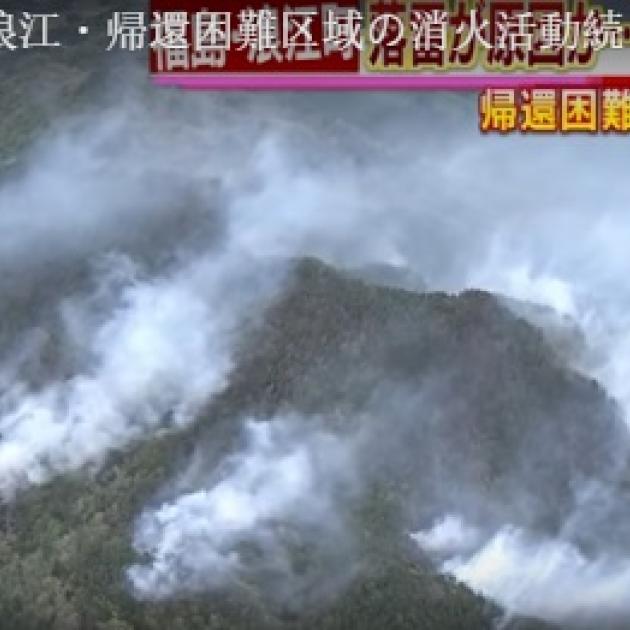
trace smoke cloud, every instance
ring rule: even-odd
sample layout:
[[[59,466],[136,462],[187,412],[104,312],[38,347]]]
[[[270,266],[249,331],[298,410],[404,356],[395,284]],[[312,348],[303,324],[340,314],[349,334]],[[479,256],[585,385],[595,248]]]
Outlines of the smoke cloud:
[[[626,280],[630,222],[620,188],[627,172],[627,147],[611,138],[479,138],[474,100],[452,96],[380,95],[239,96],[238,104],[223,96],[152,94],[131,94],[115,107],[63,122],[36,146],[24,170],[0,185],[0,290],[4,301],[0,359],[0,494],[10,498],[17,489],[86,464],[100,464],[110,450],[193,420],[200,405],[221,390],[229,376],[242,317],[261,310],[282,284],[282,264],[266,266],[267,262],[311,254],[345,267],[378,264],[395,265],[423,278],[428,288],[455,291],[471,286],[548,306],[556,322],[581,329],[586,345],[571,356],[575,367],[598,379],[627,413],[630,403],[630,295]],[[331,520],[331,501],[347,477],[323,455],[329,448],[344,462],[346,443],[322,431],[291,432],[285,419],[246,424],[247,444],[201,485],[145,512],[139,520],[135,545],[151,558],[130,568],[129,578],[140,597],[163,597],[187,589],[214,587],[265,573],[293,575],[281,522],[315,532]],[[556,538],[506,525],[489,533],[451,515],[414,538],[450,572],[514,610],[561,619],[605,606],[613,612],[625,609],[619,595],[628,588],[627,548],[608,553],[602,527],[581,519],[581,536],[603,548],[589,555],[574,535]],[[535,322],[552,330],[550,319]]]
[[[346,546],[343,522],[335,507],[354,486],[354,468],[351,442],[316,427],[316,419],[307,424],[295,416],[264,421],[247,420],[244,426],[245,442],[241,450],[226,458],[199,488],[146,511],[136,524],[135,545],[139,552],[149,557],[149,563],[134,565],[127,572],[136,593],[142,597],[165,597],[207,589],[217,589],[243,581],[265,579],[260,585],[268,594],[286,601],[300,595],[306,588],[320,592],[324,589],[321,571],[322,557],[333,548],[338,579],[343,560],[339,551]],[[305,546],[308,554],[317,554],[317,561],[311,568],[298,566],[298,555]]]
[[[588,556],[576,546],[562,539],[543,537],[514,526],[505,526],[487,539],[473,551],[462,549],[461,540],[466,540],[471,527],[451,514],[429,530],[416,533],[412,536],[424,550],[433,554],[437,552],[449,554],[441,566],[443,571],[470,585],[473,589],[499,601],[512,613],[540,617],[560,623],[570,623],[572,627],[592,627],[600,618],[623,620],[630,612],[627,595],[630,584],[630,560],[607,554]],[[442,543],[436,548],[435,540]]]
[[[1,395],[0,490],[8,496],[20,485],[45,481],[52,473],[75,469],[87,463],[99,463],[106,453],[160,427],[180,426],[191,421],[202,403],[224,386],[231,366],[231,352],[240,315],[264,295],[263,284],[254,285],[250,294],[245,296],[230,294],[231,282],[246,286],[252,281],[224,256],[197,259],[164,275],[143,279],[133,272],[115,287],[114,295],[104,299],[101,286],[87,297],[69,299],[62,304],[63,319],[62,344],[78,349],[80,369],[70,377],[46,384],[40,391],[29,391],[25,383],[13,382]],[[105,314],[93,311],[95,306],[106,306]],[[126,259],[126,272],[134,266]]]

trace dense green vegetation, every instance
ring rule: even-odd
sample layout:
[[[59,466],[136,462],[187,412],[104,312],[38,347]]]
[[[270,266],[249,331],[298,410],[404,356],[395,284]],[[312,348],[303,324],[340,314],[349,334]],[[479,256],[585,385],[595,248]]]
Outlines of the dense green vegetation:
[[[503,614],[498,606],[448,577],[441,576],[404,533],[433,516],[457,508],[462,493],[477,497],[489,524],[508,522],[547,532],[555,532],[575,501],[573,482],[580,478],[606,479],[613,474],[609,454],[628,442],[613,405],[598,385],[567,368],[540,331],[515,316],[491,295],[476,291],[454,296],[438,293],[418,293],[367,283],[313,260],[298,261],[287,290],[260,319],[252,320],[242,332],[236,365],[226,388],[187,430],[154,436],[110,456],[103,467],[66,475],[20,493],[13,503],[0,505],[0,630],[489,630]],[[287,410],[326,417],[331,430],[359,430],[363,424],[386,418],[387,422],[374,428],[382,442],[369,447],[362,464],[367,484],[347,514],[363,561],[355,577],[326,602],[290,609],[267,600],[257,586],[186,596],[163,602],[140,602],[130,594],[124,570],[137,559],[131,543],[134,522],[140,512],[197,451],[213,461],[229,449],[244,416],[269,417]],[[77,43],[52,58],[38,53],[0,57],[0,64],[12,77],[10,88],[0,90],[0,170],[9,178],[20,154],[63,111],[88,105],[102,78],[102,39],[92,45]],[[47,321],[54,295],[71,294],[84,288],[86,269],[54,269],[37,285],[16,283],[0,304],[0,343],[4,347],[26,323]],[[541,630],[552,627],[537,620],[514,619],[502,626],[508,630]],[[42,378],[58,375],[54,335]],[[94,9],[86,22],[102,30],[109,10]],[[68,34],[75,23],[68,12]]]
[[[538,331],[510,314],[491,295],[475,292],[456,297],[439,294],[420,294],[374,286],[348,278],[315,261],[298,262],[290,288],[243,337],[239,361],[226,390],[210,404],[198,422],[185,432],[162,435],[114,455],[100,472],[81,471],[20,494],[14,504],[4,507],[0,545],[0,627],[14,630],[133,629],[168,628],[283,629],[488,629],[500,610],[447,577],[438,576],[402,534],[418,492],[429,492],[418,480],[427,454],[421,448],[413,455],[401,451],[399,464],[370,482],[371,489],[351,508],[365,563],[359,575],[327,605],[287,611],[264,600],[254,589],[186,597],[168,602],[138,602],[131,597],[124,580],[124,568],[134,560],[131,538],[133,521],[143,507],[199,445],[208,444],[209,453],[228,446],[239,418],[250,412],[264,417],[286,407],[316,414],[343,410],[342,417],[375,405],[370,393],[384,380],[418,387],[447,368],[459,389],[466,412],[434,394],[443,414],[438,447],[454,482],[507,502],[513,520],[528,518],[509,504],[509,491],[518,483],[540,501],[538,526],[551,526],[560,509],[572,499],[561,470],[604,468],[597,454],[615,422],[613,408],[597,386],[561,366]],[[539,453],[539,465],[528,469],[529,480],[509,456],[529,448],[532,434],[551,422],[546,438],[587,423],[588,439],[577,430],[573,451]],[[544,624],[519,620],[512,628],[544,628]]]

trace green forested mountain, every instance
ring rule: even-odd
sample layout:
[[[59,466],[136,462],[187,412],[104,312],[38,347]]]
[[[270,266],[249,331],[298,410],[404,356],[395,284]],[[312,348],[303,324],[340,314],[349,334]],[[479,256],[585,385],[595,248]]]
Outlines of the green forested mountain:
[[[569,476],[578,471],[607,476],[605,450],[616,423],[614,408],[598,386],[561,365],[538,330],[514,316],[488,294],[474,291],[457,296],[430,293],[420,294],[366,284],[311,259],[297,262],[288,289],[267,311],[262,322],[252,322],[243,333],[239,359],[227,387],[188,430],[162,435],[115,454],[98,473],[78,472],[24,492],[4,510],[0,554],[2,627],[7,629],[144,628],[168,628],[407,629],[490,628],[500,609],[451,579],[438,576],[403,533],[421,513],[423,503],[448,505],[455,497],[434,497],[436,476],[428,464],[436,450],[454,488],[487,497],[489,519],[498,509],[514,521],[552,530],[573,500]],[[195,450],[207,448],[210,458],[230,446],[238,418],[251,414],[264,419],[286,408],[330,419],[333,428],[392,404],[398,388],[419,390],[448,368],[448,387],[435,386],[430,393],[441,422],[431,429],[422,406],[392,412],[382,437],[396,434],[395,422],[405,423],[404,442],[392,440],[390,457],[369,452],[374,472],[349,512],[361,550],[361,569],[329,602],[295,611],[267,602],[254,587],[218,593],[186,596],[164,603],[134,601],[127,588],[123,571],[134,559],[131,538],[133,521],[143,506]],[[546,448],[551,442],[563,440],[568,431],[574,435],[572,449]],[[543,622],[513,620],[509,628],[544,628]],[[518,511],[524,495],[537,503],[536,510]]]

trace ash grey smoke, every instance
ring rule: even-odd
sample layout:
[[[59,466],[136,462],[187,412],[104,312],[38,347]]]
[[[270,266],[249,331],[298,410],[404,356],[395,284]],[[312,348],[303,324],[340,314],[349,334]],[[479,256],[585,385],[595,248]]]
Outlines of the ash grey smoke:
[[[282,282],[282,273],[255,276],[261,260],[314,255],[348,269],[385,265],[424,279],[428,288],[454,291],[470,286],[495,290],[517,299],[543,303],[575,321],[584,332],[586,351],[576,350],[575,367],[599,380],[621,404],[605,417],[627,417],[628,391],[627,248],[630,226],[621,187],[627,168],[627,144],[610,138],[479,138],[473,102],[449,96],[423,99],[413,95],[239,96],[238,100],[208,95],[152,94],[150,102],[132,95],[117,107],[59,126],[37,147],[23,175],[0,188],[0,264],[6,273],[0,284],[3,300],[0,472],[3,493],[103,459],[109,450],[152,435],[172,412],[182,422],[194,421],[198,408],[220,391],[229,377],[241,318],[259,312]],[[539,544],[544,553],[548,541],[568,545],[580,562],[594,561],[585,584],[607,583],[612,551],[623,560],[629,553],[622,536],[628,519],[625,496],[614,486],[623,475],[624,430],[619,423],[589,423],[611,402],[590,406],[587,381],[567,377],[566,392],[575,398],[534,409],[532,414],[566,430],[554,442],[544,430],[521,436],[521,426],[505,425],[510,444],[525,438],[528,449],[498,452],[495,458],[483,458],[457,424],[483,395],[478,382],[457,365],[475,364],[480,374],[512,374],[517,364],[507,343],[500,371],[473,330],[463,339],[443,339],[461,363],[442,365],[424,380],[399,383],[389,367],[441,356],[425,352],[442,330],[437,324],[428,339],[415,337],[412,324],[386,333],[394,340],[390,353],[375,354],[377,367],[369,378],[362,374],[347,386],[375,418],[396,418],[396,423],[374,423],[375,438],[358,464],[361,474],[411,480],[409,510],[399,527],[430,532],[436,519],[455,514],[483,536],[464,567],[506,538],[505,532],[527,531],[527,556]],[[202,486],[147,513],[160,526],[143,542],[159,559],[171,521],[161,516],[193,504],[209,489]],[[583,522],[574,532],[564,526],[585,513],[577,504],[586,487],[610,499],[601,522]],[[171,580],[151,565],[135,573],[147,596]],[[492,496],[478,483],[496,469],[514,471]],[[559,615],[544,605],[546,585],[527,596],[527,608]],[[558,476],[548,485],[539,464],[558,452]],[[509,589],[493,588],[492,595],[509,606],[518,606]],[[352,355],[331,368],[331,376],[353,372]],[[99,260],[109,261],[101,284],[90,271]],[[44,366],[52,347],[59,354],[49,379]],[[213,581],[202,565],[192,587]],[[530,383],[524,382],[518,403],[527,408]],[[626,614],[625,604],[617,599],[609,603],[615,614]],[[214,541],[221,531],[211,523],[204,536]],[[292,519],[297,505],[289,501],[282,516]],[[597,479],[594,462],[603,465],[607,479]],[[370,398],[376,383],[382,385],[380,400]],[[432,439],[420,440],[417,426],[425,428]],[[520,554],[505,554],[512,570]],[[257,303],[258,283],[270,282]],[[459,574],[475,586],[472,570]],[[583,612],[578,608],[561,611],[563,617]],[[585,422],[571,426],[569,417],[579,417]],[[534,364],[543,354],[523,357]]]
[[[172,597],[196,591],[218,590],[248,582],[256,585],[269,597],[297,610],[309,599],[318,603],[350,580],[356,561],[339,507],[351,497],[357,484],[353,440],[341,438],[317,426],[319,421],[288,416],[265,421],[250,419],[244,423],[245,439],[242,449],[220,461],[215,469],[201,476],[199,470],[190,471],[183,476],[198,478],[190,491],[145,512],[136,524],[135,545],[139,553],[150,558],[149,564],[129,567],[128,576],[138,596],[152,598]],[[302,568],[296,560],[301,553],[318,559]]]
[[[6,380],[0,399],[3,414],[0,420],[0,490],[6,498],[25,485],[44,482],[53,474],[79,468],[86,464],[101,464],[106,454],[165,426],[165,422],[178,426],[191,422],[209,397],[223,388],[232,365],[232,353],[240,322],[249,309],[259,308],[281,276],[269,265],[266,277],[253,280],[242,254],[227,253],[198,257],[161,275],[141,279],[128,259],[118,273],[132,273],[114,287],[114,300],[102,297],[113,289],[98,287],[95,293],[67,298],[60,304],[61,331],[51,344],[61,344],[64,352],[76,354],[74,371],[38,386],[30,385],[18,375]],[[232,284],[251,289],[249,293],[233,293]],[[32,361],[43,354],[40,343],[33,348]],[[116,267],[107,269],[110,274],[116,273]],[[72,366],[66,361],[65,370]]]

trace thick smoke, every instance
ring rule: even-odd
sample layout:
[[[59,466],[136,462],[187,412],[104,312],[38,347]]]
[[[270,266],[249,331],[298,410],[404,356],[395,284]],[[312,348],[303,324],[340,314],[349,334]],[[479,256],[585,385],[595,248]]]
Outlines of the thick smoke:
[[[0,243],[0,258],[7,272],[0,284],[10,306],[4,309],[5,327],[0,332],[4,350],[0,376],[0,494],[7,499],[20,487],[48,480],[52,474],[100,463],[111,449],[123,446],[162,427],[180,425],[193,419],[200,405],[223,387],[232,364],[232,352],[243,319],[260,310],[282,281],[282,270],[277,263],[261,261],[257,249],[265,242],[242,238],[218,205],[222,194],[214,180],[218,167],[210,160],[201,163],[198,152],[174,149],[171,158],[180,158],[167,179],[154,176],[164,169],[165,156],[158,157],[154,146],[169,136],[137,145],[146,123],[138,120],[132,105],[125,116],[108,113],[90,119],[79,129],[65,127],[45,145],[39,147],[25,172],[0,189],[4,235]],[[126,139],[125,148],[114,161],[110,157],[112,148]],[[222,169],[233,168],[225,151]]]
[[[333,575],[350,574],[350,567],[339,552],[347,546],[342,519],[335,506],[350,494],[355,484],[352,443],[317,427],[317,421],[312,419],[307,423],[295,416],[264,421],[248,420],[245,424],[245,443],[241,450],[226,458],[197,489],[145,512],[140,518],[136,528],[135,545],[138,551],[149,556],[149,563],[134,565],[127,574],[140,597],[165,597],[207,589],[218,589],[243,581],[263,580],[260,585],[268,594],[285,602],[303,596],[306,589],[321,593],[325,586],[322,573],[322,557],[329,553],[336,566]],[[310,554],[312,567],[297,567],[299,552]]]
[[[480,540],[480,533],[477,528],[467,524],[461,516],[449,514],[440,519],[430,530],[416,532],[411,534],[412,539],[425,551],[436,556],[449,555],[456,553],[464,553],[476,548]]]
[[[621,187],[627,171],[627,146],[610,138],[486,138],[478,136],[474,100],[451,96],[379,95],[239,96],[237,101],[219,96],[176,94],[135,95],[112,110],[97,112],[56,129],[37,147],[24,171],[0,187],[0,289],[17,309],[4,315],[0,377],[0,491],[9,496],[23,484],[42,482],[56,473],[101,461],[107,452],[160,428],[190,421],[200,404],[220,390],[228,377],[241,318],[259,311],[282,277],[261,267],[261,260],[313,254],[346,267],[384,263],[407,268],[434,289],[457,290],[472,286],[549,306],[563,322],[577,323],[585,337],[586,350],[573,357],[576,367],[599,379],[626,411],[630,404],[627,261],[630,226]],[[283,420],[248,426],[248,444],[203,484],[145,513],[138,524],[137,545],[152,559],[131,569],[129,576],[139,595],[152,597],[249,578],[245,548],[258,546],[259,569],[292,576],[278,521],[314,528],[330,518],[332,497],[345,472],[322,470],[323,445],[341,453],[347,446],[322,433],[291,434]],[[627,584],[627,549],[618,561],[604,552],[592,555],[579,548],[574,535],[554,538],[509,526],[489,533],[451,517],[415,539],[441,560],[443,567],[510,608],[558,619],[603,607],[630,612],[618,595]],[[581,513],[567,516],[584,539],[599,535]],[[53,378],[41,378],[53,347]]]
[[[76,469],[86,463],[99,463],[108,450],[122,446],[152,429],[189,422],[207,398],[222,388],[231,367],[231,350],[240,315],[248,302],[255,303],[263,294],[260,285],[248,296],[238,296],[231,292],[232,283],[246,284],[247,279],[226,256],[201,257],[160,276],[142,279],[129,261],[116,261],[118,272],[114,288],[100,286],[87,296],[70,298],[62,303],[63,323],[60,339],[65,348],[77,348],[79,368],[76,373],[31,392],[23,382],[13,381],[1,396],[0,491],[9,496],[20,485],[43,482],[54,472]]]
[[[512,526],[505,526],[471,551],[469,544],[472,536],[480,537],[479,531],[463,522],[460,517],[449,515],[429,529],[412,535],[424,550],[443,557],[442,569],[487,596],[498,600],[512,613],[541,617],[561,623],[569,623],[576,627],[593,627],[601,618],[624,619],[628,614],[627,595],[630,589],[630,560],[607,554],[591,557],[574,545],[561,539],[544,537]]]

